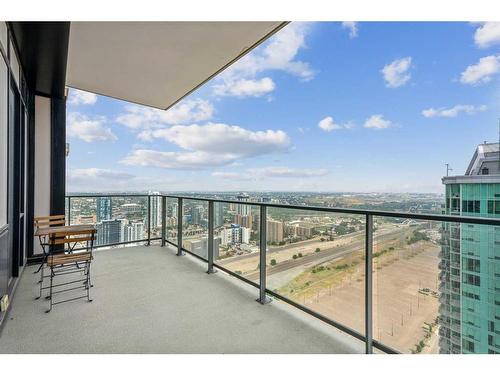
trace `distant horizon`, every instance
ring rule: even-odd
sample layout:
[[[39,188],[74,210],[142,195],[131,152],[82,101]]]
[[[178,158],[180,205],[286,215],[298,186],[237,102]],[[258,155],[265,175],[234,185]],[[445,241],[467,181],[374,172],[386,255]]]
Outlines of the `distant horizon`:
[[[306,191],[266,190],[187,190],[177,190],[173,191],[157,189],[150,189],[146,190],[136,190],[132,191],[116,190],[90,191],[67,191],[65,195],[72,194],[101,194],[105,193],[114,194],[146,194],[149,192],[156,192],[172,194],[180,193],[189,194],[198,194],[202,193],[213,194],[221,193],[228,194],[248,193],[271,194],[283,193],[288,194],[338,194],[374,195],[429,195],[444,196],[446,193],[424,192],[365,192],[343,191]]]

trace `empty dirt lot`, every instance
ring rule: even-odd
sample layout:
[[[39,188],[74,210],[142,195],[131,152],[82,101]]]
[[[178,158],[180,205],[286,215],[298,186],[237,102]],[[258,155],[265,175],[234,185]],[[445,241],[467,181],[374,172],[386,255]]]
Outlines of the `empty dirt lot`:
[[[437,294],[418,292],[426,287],[431,291],[437,291],[438,275],[438,246],[430,242],[421,241],[411,245],[405,245],[374,259],[374,271],[373,278],[374,298],[373,302],[374,312],[373,321],[374,325],[373,334],[374,338],[401,352],[410,352],[422,339],[425,344],[422,353],[437,353],[437,344],[436,335],[438,326],[434,325],[429,337],[425,337],[428,327],[425,323],[435,324],[439,306]],[[309,279],[310,286],[297,290],[297,285],[304,285],[306,274],[297,277],[295,281],[280,289],[280,292],[314,310],[362,333],[364,332],[364,262],[358,259],[357,264],[339,272],[331,272],[331,276],[321,280]],[[352,264],[353,259],[344,259],[332,263],[332,267],[337,264],[347,263]]]

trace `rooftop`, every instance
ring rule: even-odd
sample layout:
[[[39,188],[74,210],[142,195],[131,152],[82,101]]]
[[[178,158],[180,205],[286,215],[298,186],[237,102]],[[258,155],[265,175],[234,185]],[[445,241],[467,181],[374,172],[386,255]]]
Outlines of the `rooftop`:
[[[464,175],[448,176],[442,178],[443,184],[472,183],[500,183],[500,143],[485,143],[487,142],[478,145],[475,151]]]

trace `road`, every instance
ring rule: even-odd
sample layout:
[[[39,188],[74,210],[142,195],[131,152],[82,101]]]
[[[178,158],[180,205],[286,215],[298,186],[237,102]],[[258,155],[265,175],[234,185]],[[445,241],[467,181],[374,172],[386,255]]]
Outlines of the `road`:
[[[268,276],[291,270],[298,267],[302,269],[308,267],[332,260],[356,251],[364,250],[364,241],[358,239],[365,239],[363,234],[351,235],[353,241],[349,244],[336,246],[334,241],[332,247],[324,249],[317,253],[312,253],[301,258],[287,260],[280,262],[275,266],[268,266],[267,271]],[[408,227],[403,230],[400,228],[385,233],[375,234],[374,238],[377,244],[380,245],[389,240],[394,239],[395,234],[399,237],[405,237],[413,231],[416,227]],[[258,252],[236,257],[224,259],[220,263],[226,267],[229,265],[250,257],[255,257],[258,263]],[[244,275],[248,279],[255,281],[259,279],[259,271],[255,270]],[[283,251],[285,247],[272,248],[268,251],[268,255],[274,252]],[[303,247],[303,243],[298,243],[296,247]],[[288,251],[290,247],[286,247]]]

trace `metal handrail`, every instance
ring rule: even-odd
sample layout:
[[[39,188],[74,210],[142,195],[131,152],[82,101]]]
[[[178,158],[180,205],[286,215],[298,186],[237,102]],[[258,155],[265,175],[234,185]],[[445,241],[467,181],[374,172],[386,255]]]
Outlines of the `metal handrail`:
[[[162,215],[161,246],[165,246],[167,243],[177,247],[177,255],[189,254],[208,264],[207,273],[214,273],[216,268],[247,283],[259,289],[258,302],[262,304],[269,302],[271,296],[291,305],[365,342],[365,352],[369,354],[376,348],[387,353],[398,353],[398,352],[373,338],[373,276],[372,269],[374,217],[387,217],[431,221],[473,224],[500,226],[500,218],[490,218],[435,214],[414,213],[391,211],[323,207],[300,205],[290,205],[274,203],[242,201],[204,197],[163,194],[159,195],[139,194],[112,194],[96,195],[73,195],[67,197],[72,198],[127,197],[148,197],[148,238],[139,242],[153,240],[150,235],[151,209],[151,197],[161,197]],[[305,210],[320,212],[359,215],[365,217],[365,306],[365,334],[360,333],[344,325],[314,311],[273,291],[266,288],[267,275],[266,270],[267,236],[266,230],[267,208],[275,208]],[[214,262],[214,248],[213,244],[214,232],[214,203],[223,203],[256,206],[260,208],[260,214],[259,283],[254,282]],[[186,249],[182,245],[183,204],[184,200],[193,200],[207,202],[209,208],[208,227],[209,231],[208,260]],[[177,199],[177,245],[167,239],[166,218],[167,198]]]

